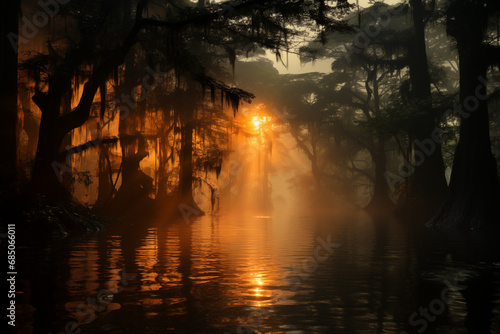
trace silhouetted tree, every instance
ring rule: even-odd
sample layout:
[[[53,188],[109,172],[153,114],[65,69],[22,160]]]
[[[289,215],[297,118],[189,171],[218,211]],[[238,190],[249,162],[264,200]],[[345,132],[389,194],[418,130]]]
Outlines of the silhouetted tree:
[[[60,162],[59,150],[65,136],[72,130],[81,126],[87,121],[96,92],[112,75],[124,61],[129,51],[141,38],[144,31],[154,34],[150,29],[162,30],[174,38],[165,42],[168,59],[178,73],[189,72],[194,80],[211,87],[224,90],[223,96],[235,106],[244,93],[231,87],[217,86],[196,68],[188,70],[182,66],[186,51],[176,43],[179,37],[202,27],[207,43],[231,43],[237,40],[243,40],[249,51],[257,44],[274,50],[278,55],[287,48],[289,31],[287,23],[298,23],[307,20],[318,24],[318,31],[329,29],[346,29],[346,25],[338,20],[332,12],[337,9],[327,5],[325,1],[289,1],[285,3],[277,1],[249,0],[232,4],[215,5],[196,8],[189,3],[180,1],[167,3],[167,20],[160,20],[142,17],[149,4],[147,0],[138,1],[135,13],[135,20],[124,38],[114,38],[110,45],[105,44],[107,22],[113,17],[115,7],[119,5],[109,2],[75,3],[76,6],[85,6],[79,11],[90,11],[89,20],[79,19],[81,40],[75,45],[66,47],[62,55],[51,51],[50,70],[47,79],[46,89],[39,89],[33,97],[34,101],[42,111],[38,148],[32,175],[32,186],[35,191],[58,197],[63,191],[53,164]],[[86,80],[81,97],[73,110],[68,110],[62,105],[63,96],[70,94],[79,81]],[[234,60],[235,49],[228,44],[229,57]],[[211,40],[210,36],[215,37],[215,42]],[[221,29],[227,34],[220,34]]]
[[[499,188],[495,158],[492,153],[490,137],[486,80],[489,67],[493,65],[497,66],[500,59],[499,46],[494,44],[488,44],[489,34],[499,34],[493,29],[488,29],[491,23],[490,18],[499,15],[500,5],[498,1],[485,0],[479,1],[463,0],[465,1],[451,1],[446,9],[447,31],[455,39],[459,57],[460,69],[460,106],[461,110],[460,131],[460,139],[455,153],[451,178],[448,192],[442,207],[430,222],[430,226],[442,228],[456,228],[475,229],[486,226],[497,225],[499,218],[498,214]]]
[[[425,0],[410,0],[412,15],[412,38],[408,45],[408,52],[409,70],[411,87],[409,91],[410,97],[409,103],[418,111],[418,116],[409,128],[409,134],[412,139],[421,143],[429,141],[438,124],[438,116],[432,105],[431,84],[426,48],[425,32],[426,16]],[[434,148],[429,152],[421,152],[426,154],[424,162],[415,166],[415,170],[408,183],[409,191],[403,192],[398,201],[398,208],[400,212],[413,217],[417,214],[425,220],[431,217],[440,206],[447,187],[444,171],[444,166],[440,142],[434,142]],[[422,150],[416,146],[415,150]]]

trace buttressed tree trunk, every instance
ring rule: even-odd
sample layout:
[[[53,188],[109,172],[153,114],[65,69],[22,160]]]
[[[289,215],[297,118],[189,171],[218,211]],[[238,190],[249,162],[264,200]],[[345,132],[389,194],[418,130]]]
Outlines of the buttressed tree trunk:
[[[496,163],[491,148],[487,99],[487,87],[485,87],[488,65],[482,43],[484,39],[488,14],[486,9],[480,2],[465,1],[450,9],[447,27],[449,33],[456,39],[460,63],[460,98],[462,113],[460,128],[460,139],[455,153],[451,178],[448,192],[442,207],[435,217],[429,222],[430,226],[441,228],[455,228],[475,229],[490,225],[498,225],[499,218],[498,214],[499,192]]]

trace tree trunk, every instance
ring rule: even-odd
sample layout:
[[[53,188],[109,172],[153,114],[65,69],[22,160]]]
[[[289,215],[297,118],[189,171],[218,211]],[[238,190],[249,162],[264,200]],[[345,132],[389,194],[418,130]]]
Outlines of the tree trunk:
[[[166,171],[168,167],[168,140],[166,136],[162,134],[159,141],[158,150],[159,154],[158,163],[159,161],[158,168],[158,173],[157,190],[156,199],[163,199],[167,197],[168,191],[168,175]]]
[[[314,122],[313,122],[308,125],[309,127],[309,132],[311,136],[311,158],[310,156],[312,173],[316,186],[316,190],[320,196],[322,191],[321,172],[318,162],[318,147],[319,135],[318,130],[320,125]]]
[[[372,157],[375,170],[374,189],[373,196],[369,203],[365,208],[368,212],[386,212],[394,207],[394,204],[391,200],[389,196],[389,191],[385,175],[387,168],[386,164],[387,162],[385,148],[385,141],[379,137],[377,146],[375,151],[369,151],[372,153]]]
[[[128,52],[136,43],[136,36],[142,26],[141,22],[137,20],[121,44],[114,50],[108,53],[106,58],[102,60],[100,64],[94,66],[91,77],[85,84],[78,104],[73,110],[64,112],[61,116],[61,103],[62,97],[72,86],[72,79],[79,66],[86,62],[85,55],[79,48],[71,48],[66,54],[62,63],[53,69],[53,75],[49,81],[47,93],[39,91],[32,98],[42,112],[38,144],[31,182],[32,191],[60,199],[65,193],[60,181],[61,180],[59,172],[68,168],[61,163],[59,153],[63,137],[72,130],[81,126],[88,120],[94,97],[97,91],[117,67],[123,63]],[[137,13],[141,14],[144,9],[144,2],[140,2],[137,7]],[[84,40],[80,43],[85,47],[92,44],[92,37],[88,40]]]
[[[23,111],[23,129],[26,133],[28,137],[27,151],[27,155],[24,157],[20,157],[18,161],[30,161],[34,159],[36,152],[37,142],[39,134],[39,128],[40,126],[32,111],[30,93],[28,89],[25,87],[21,90],[19,90],[19,100],[21,104]]]
[[[113,193],[113,186],[111,177],[112,173],[112,168],[109,162],[109,151],[107,147],[103,146],[104,147],[99,148],[99,155],[98,178],[98,197],[95,204],[95,207],[102,207],[110,200]]]
[[[59,112],[60,114],[61,100],[64,90],[59,83],[53,81],[49,83],[49,93],[40,95],[33,97],[34,102],[38,105],[42,113],[40,125],[39,137],[34,165],[32,173],[31,184],[32,188],[35,192],[59,199],[67,194],[62,184],[62,174],[71,169],[59,157],[60,150],[65,134],[61,130]]]
[[[182,111],[182,115],[181,144],[179,162],[180,166],[179,177],[179,192],[181,199],[187,203],[191,203],[193,198],[192,195],[193,173],[193,118],[194,106],[188,106]]]
[[[462,108],[465,112],[460,124],[460,139],[455,152],[449,189],[443,205],[435,217],[429,222],[429,226],[440,228],[467,229],[476,229],[481,227],[497,225],[499,219],[498,215],[499,191],[496,163],[491,148],[487,100],[484,96],[486,88],[484,84],[487,74],[488,65],[481,50],[484,33],[486,18],[480,15],[475,15],[474,10],[478,11],[482,10],[479,5],[469,3],[461,5],[459,16],[452,23],[448,22],[448,29],[452,31],[457,43],[460,62],[460,99]]]
[[[439,209],[445,194],[447,186],[445,175],[445,169],[441,149],[441,143],[433,141],[432,148],[421,153],[425,156],[423,163],[415,167],[415,171],[409,182],[410,191],[407,196],[403,196],[398,203],[398,211],[413,217],[418,213],[419,218],[426,222]],[[415,143],[427,143],[431,140],[433,131],[437,125],[435,112],[432,106],[429,71],[426,50],[425,34],[424,11],[422,0],[411,0],[413,14],[414,38],[410,50],[410,77],[412,89],[412,98],[410,102],[423,109],[424,114],[412,131],[411,135],[416,139]]]
[[[19,0],[12,0],[10,1],[2,1],[1,5],[1,17],[0,26],[2,40],[0,54],[0,69],[2,80],[0,80],[0,109],[2,113],[2,120],[0,123],[0,155],[1,159],[0,168],[0,191],[6,190],[14,183],[16,174],[17,164],[17,153],[18,149],[17,130],[18,117],[17,116],[17,89],[18,85],[17,74],[18,50],[17,45],[13,45],[9,39],[14,35],[18,36],[18,17],[20,2]]]

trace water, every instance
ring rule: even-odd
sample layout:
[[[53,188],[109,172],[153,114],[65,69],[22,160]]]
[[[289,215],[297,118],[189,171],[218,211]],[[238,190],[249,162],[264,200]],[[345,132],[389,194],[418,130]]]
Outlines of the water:
[[[258,216],[248,214],[201,217],[190,223],[161,220],[147,224],[114,224],[100,234],[53,243],[50,247],[40,247],[36,241],[19,249],[18,289],[22,292],[18,300],[18,332],[25,333],[127,333],[343,333],[485,333],[491,321],[491,333],[500,333],[500,266],[492,259],[489,245],[482,253],[481,244],[467,242],[468,248],[457,247],[463,240],[443,241],[443,237],[417,233],[390,218],[373,219],[360,211],[343,215],[309,216],[292,215]]]

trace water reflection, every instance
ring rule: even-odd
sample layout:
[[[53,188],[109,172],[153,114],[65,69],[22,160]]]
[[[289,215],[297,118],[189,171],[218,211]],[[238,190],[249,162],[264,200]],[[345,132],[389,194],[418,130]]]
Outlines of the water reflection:
[[[64,331],[68,324],[87,333],[238,333],[255,332],[271,333],[414,333],[424,327],[423,316],[417,312],[441,297],[447,281],[460,277],[460,283],[469,287],[464,291],[448,291],[445,296],[453,295],[455,300],[446,305],[445,310],[425,322],[425,333],[466,333],[465,325],[473,329],[470,333],[487,333],[486,327],[499,328],[499,266],[487,261],[463,261],[438,239],[405,230],[402,225],[386,217],[376,218],[356,214],[345,216],[314,217],[270,216],[205,216],[189,225],[184,222],[159,222],[141,225],[116,224],[98,236],[67,241],[47,248],[32,245],[24,249],[23,262],[20,269],[25,297],[20,305],[21,317],[31,321],[24,332],[30,332],[30,328],[41,333]],[[323,261],[312,262],[319,238],[341,244]]]

